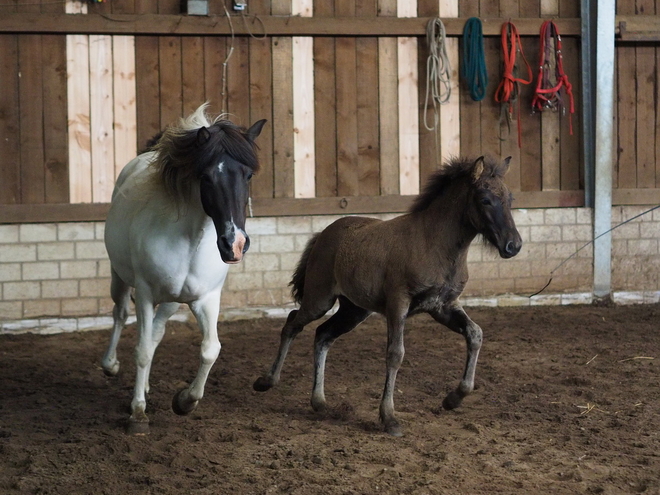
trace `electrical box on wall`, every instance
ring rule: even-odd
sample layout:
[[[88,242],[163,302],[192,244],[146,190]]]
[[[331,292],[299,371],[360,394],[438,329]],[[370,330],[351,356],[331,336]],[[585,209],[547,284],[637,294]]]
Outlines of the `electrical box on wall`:
[[[208,0],[187,0],[187,15],[209,15]]]

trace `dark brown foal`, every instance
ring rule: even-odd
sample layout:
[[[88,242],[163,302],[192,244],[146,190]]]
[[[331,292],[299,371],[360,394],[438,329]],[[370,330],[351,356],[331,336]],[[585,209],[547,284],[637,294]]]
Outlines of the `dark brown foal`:
[[[325,409],[324,372],[328,349],[339,336],[353,329],[374,311],[386,315],[388,334],[385,384],[380,407],[380,419],[388,433],[399,437],[401,429],[395,414],[393,398],[396,376],[404,356],[404,323],[409,315],[425,312],[450,329],[464,336],[467,344],[467,360],[461,383],[443,401],[444,409],[454,409],[473,390],[476,365],[482,342],[482,329],[468,317],[457,300],[468,280],[467,255],[470,244],[479,233],[505,258],[514,257],[520,250],[523,243],[511,215],[511,195],[502,179],[509,167],[509,158],[500,163],[480,157],[476,160],[454,160],[433,176],[408,213],[388,221],[359,217],[346,217],[336,221],[311,239],[305,249],[292,279],[292,293],[300,309],[291,311],[282,330],[279,351],[269,373],[255,381],[254,390],[266,391],[279,382],[282,367],[292,340],[308,323],[323,317],[339,299],[338,311],[317,328],[315,339],[315,372],[311,403],[315,410]]]

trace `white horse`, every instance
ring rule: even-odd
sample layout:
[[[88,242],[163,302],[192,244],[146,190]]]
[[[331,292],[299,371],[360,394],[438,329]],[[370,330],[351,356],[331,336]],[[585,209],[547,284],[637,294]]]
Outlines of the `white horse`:
[[[221,290],[230,264],[240,262],[250,243],[245,230],[246,207],[249,195],[249,180],[259,167],[254,144],[266,121],[261,119],[246,131],[220,117],[211,119],[206,115],[206,103],[177,125],[167,128],[152,149],[128,163],[118,177],[105,227],[105,242],[111,263],[111,295],[115,304],[113,312],[114,324],[110,343],[101,363],[106,375],[115,376],[119,369],[116,348],[128,315],[131,291],[133,287],[137,320],[138,341],[135,352],[137,373],[128,431],[133,434],[149,433],[145,395],[149,390],[149,376],[153,355],[164,334],[166,321],[176,312],[181,303],[187,303],[196,318],[203,336],[199,369],[193,382],[174,396],[171,408],[178,414],[187,414],[194,410],[202,396],[208,375],[220,351],[217,329]]]

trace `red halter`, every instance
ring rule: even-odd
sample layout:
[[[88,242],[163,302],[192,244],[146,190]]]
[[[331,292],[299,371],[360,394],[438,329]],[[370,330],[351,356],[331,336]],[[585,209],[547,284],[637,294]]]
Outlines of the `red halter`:
[[[574,103],[572,91],[572,87],[563,68],[563,59],[561,49],[561,39],[556,24],[552,21],[546,21],[541,25],[540,40],[540,46],[539,71],[537,85],[535,94],[532,104],[532,108],[541,111],[547,108],[555,110],[564,105],[560,91],[563,86],[569,97],[569,124],[570,134],[573,134],[571,115],[574,113]],[[555,70],[556,85],[551,87],[550,58],[554,56],[556,65]],[[551,41],[554,37],[554,55],[551,49]]]

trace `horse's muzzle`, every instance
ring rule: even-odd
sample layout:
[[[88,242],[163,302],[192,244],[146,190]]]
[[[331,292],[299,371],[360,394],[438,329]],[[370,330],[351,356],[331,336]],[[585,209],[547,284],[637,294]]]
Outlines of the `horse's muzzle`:
[[[249,249],[250,241],[248,236],[241,230],[239,229],[234,231],[233,239],[231,239],[227,236],[223,235],[218,240],[218,247],[221,257],[226,264],[235,264],[241,262],[245,252]]]
[[[510,240],[505,244],[504,249],[500,251],[501,257],[506,259],[511,258],[515,256],[520,252],[522,245],[522,241],[519,236],[516,240]]]

